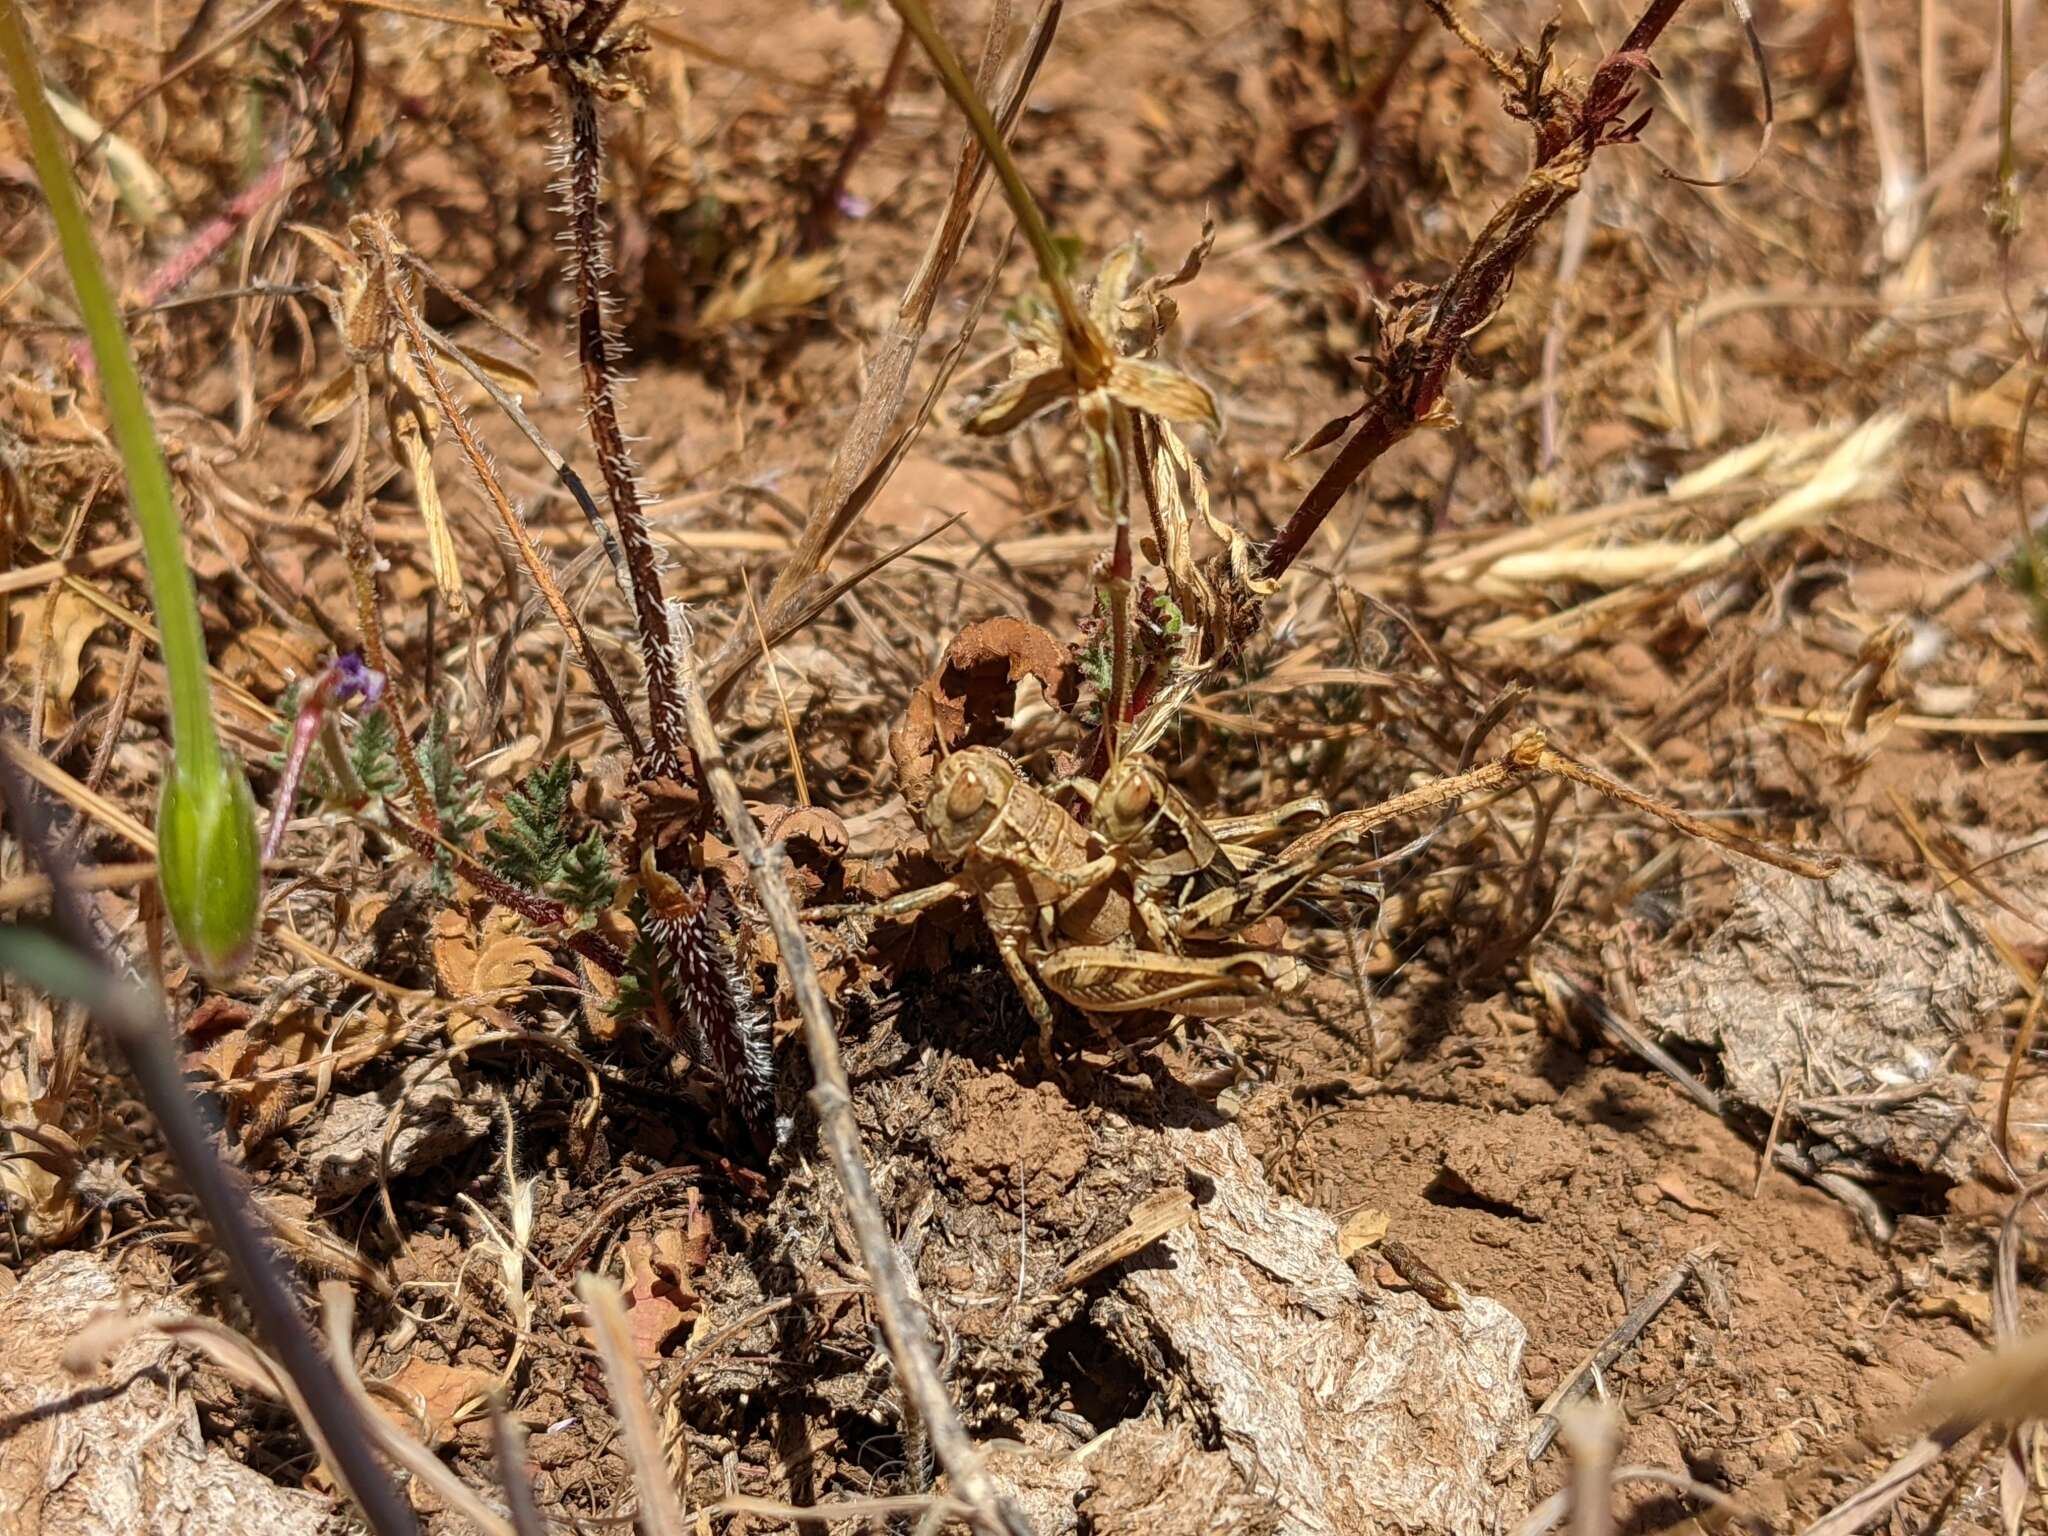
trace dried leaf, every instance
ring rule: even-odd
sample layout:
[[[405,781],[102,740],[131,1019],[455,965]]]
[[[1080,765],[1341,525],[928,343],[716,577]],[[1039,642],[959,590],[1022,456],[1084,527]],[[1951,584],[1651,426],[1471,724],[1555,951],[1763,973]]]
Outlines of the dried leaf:
[[[812,304],[837,286],[838,279],[832,270],[836,254],[828,250],[801,256],[777,255],[763,251],[738,282],[722,284],[705,304],[700,315],[700,326],[709,332],[780,316]]]
[[[97,144],[124,208],[146,230],[173,220],[175,200],[166,180],[131,142],[117,134],[107,134],[98,120],[61,87],[46,83],[45,94],[52,111],[66,131],[87,145]]]
[[[979,436],[997,436],[1011,432],[1077,393],[1078,384],[1070,370],[1058,364],[1040,371],[1014,376],[997,386],[975,402],[970,413],[960,424],[962,432]]]
[[[1949,401],[1950,424],[1960,430],[1989,429],[2008,434],[2017,434],[2028,394],[2040,388],[2043,374],[2042,366],[2030,357],[2023,357],[1990,386],[1975,392],[1967,392],[1959,385],[1952,386]],[[2048,409],[2037,397],[2036,414],[2048,414]]]
[[[1079,672],[1068,650],[1037,625],[1002,616],[970,625],[956,637],[940,670],[913,693],[904,721],[890,735],[890,750],[907,801],[919,807],[941,754],[965,745],[994,745],[1005,738],[1018,683],[1028,676],[1038,677],[1048,698],[1064,709],[1078,696]]]
[[[1176,423],[1205,425],[1213,430],[1221,425],[1216,401],[1210,389],[1180,370],[1158,362],[1120,357],[1113,365],[1108,390],[1116,398],[1134,410]]]
[[[710,1220],[695,1189],[689,1190],[683,1227],[665,1226],[652,1239],[636,1233],[619,1250],[624,1273],[621,1285],[635,1355],[645,1363],[662,1359],[678,1331],[701,1317],[705,1309],[697,1284],[710,1258],[713,1237]],[[581,1324],[587,1337],[591,1332],[587,1323]]]
[[[40,668],[46,681],[44,733],[59,736],[68,728],[73,714],[70,707],[82,675],[83,652],[93,635],[109,621],[104,610],[91,600],[66,588],[57,594],[45,645],[39,604],[30,609],[20,637],[9,659],[9,669],[30,686]]]
[[[302,424],[309,427],[321,425],[339,415],[353,399],[355,379],[353,367],[344,367],[306,392],[299,407],[299,416]]]
[[[460,1005],[451,1009],[448,1016],[449,1037],[457,1043],[487,1029],[508,1027],[511,1022],[501,1006],[530,982],[535,968],[548,962],[548,952],[523,931],[518,915],[493,907],[473,930],[463,913],[452,909],[438,913],[433,923],[432,954],[442,993]]]
[[[75,1170],[55,1167],[48,1148],[37,1138],[22,1131],[0,1130],[0,1202],[14,1213],[14,1219],[31,1243],[57,1245],[77,1229],[82,1213],[76,1189]],[[11,1064],[0,1072],[0,1122],[33,1127],[42,1135],[61,1136],[61,1130],[39,1115],[30,1097],[26,1075],[20,1066]],[[49,1004],[18,986],[12,992],[12,1004],[25,1010],[22,1024],[28,1024],[27,1010],[49,1011]]]

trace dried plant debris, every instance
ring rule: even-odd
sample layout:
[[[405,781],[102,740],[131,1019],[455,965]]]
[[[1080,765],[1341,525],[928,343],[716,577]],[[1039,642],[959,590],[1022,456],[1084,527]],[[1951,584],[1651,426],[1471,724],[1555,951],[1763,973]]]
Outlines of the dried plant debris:
[[[96,1313],[133,1311],[135,1305],[110,1267],[83,1253],[61,1253],[30,1267],[0,1299],[0,1442],[0,1536],[128,1536],[144,1531],[172,1536],[339,1536],[353,1524],[330,1499],[286,1488],[201,1438],[197,1401],[190,1391],[173,1385],[188,1375],[171,1340],[155,1333],[137,1332],[104,1365],[83,1378],[66,1370],[65,1354]]]
[[[944,756],[965,746],[997,744],[1008,737],[1020,682],[1034,677],[1048,698],[1061,707],[1071,706],[1079,688],[1079,670],[1071,652],[1040,627],[1015,618],[995,618],[967,626],[952,640],[940,669],[912,694],[902,723],[890,734],[890,751],[905,798],[914,806],[922,805],[932,777]]]
[[[1740,1497],[1789,1477],[1819,1435],[1879,1423],[1983,1338],[2040,1326],[2038,1211],[2019,1203],[1993,1275],[1983,1240],[2043,1165],[2042,970],[2043,472],[2039,277],[2007,220],[2048,216],[2025,0],[2006,125],[1998,2],[1779,6],[1759,93],[1737,5],[1389,4],[663,6],[591,0],[158,7],[67,0],[60,27],[32,13],[173,475],[227,738],[271,808],[269,931],[243,985],[211,989],[159,941],[151,827],[167,728],[153,609],[32,166],[0,148],[0,743],[38,785],[104,941],[162,997],[185,1071],[291,1279],[346,1283],[361,1310],[327,1355],[360,1362],[379,1422],[420,1442],[408,1485],[426,1533],[617,1529],[663,1473],[705,1530],[953,1527],[976,1468],[1044,1534],[1514,1531],[1570,1478],[1538,1399],[1599,1392],[1626,1407],[1618,1463],[1680,1468]],[[98,1514],[135,1529],[326,1529],[349,1505],[270,1383],[127,1336],[118,1363],[22,1421],[11,1393],[78,1311],[38,1309],[53,1274],[108,1300],[111,1282],[249,1327],[155,1125],[83,1013],[0,978],[0,1536]],[[2017,1510],[2020,1462],[1956,1454],[1901,1517],[1935,1536]],[[52,882],[0,825],[0,928],[46,933]],[[1687,1491],[1621,1483],[1610,1528],[1647,1533],[1702,1510]],[[593,1348],[657,1404],[661,1445],[620,1429]],[[1661,1078],[1580,1031],[1671,1033]],[[1696,926],[1730,890],[1701,840],[1744,855],[1733,920]],[[1770,96],[1772,154],[1742,184],[1703,189],[1746,159]],[[872,1507],[776,1521],[727,1498]],[[1839,1490],[1789,1495],[1779,1526],[1808,1529]],[[1641,1309],[1706,1250],[1686,1305]],[[611,1280],[617,1307],[575,1304],[582,1270]]]
[[[1967,1177],[1988,1145],[1985,1130],[1969,1110],[1978,1085],[1951,1066],[1959,1045],[2009,993],[2010,976],[1989,944],[1946,897],[1906,888],[1853,864],[1820,886],[1764,869],[1742,871],[1736,910],[1697,953],[1677,963],[1640,994],[1645,1019],[1689,1041],[1718,1051],[1728,1088],[1764,1118],[1784,1099],[1784,1121],[1850,1155],[1955,1178]]]
[[[299,1148],[309,1170],[315,1194],[322,1200],[346,1199],[368,1188],[382,1175],[393,1177],[432,1167],[472,1145],[490,1130],[490,1116],[445,1059],[431,1058],[413,1063],[375,1091],[336,1096]]]

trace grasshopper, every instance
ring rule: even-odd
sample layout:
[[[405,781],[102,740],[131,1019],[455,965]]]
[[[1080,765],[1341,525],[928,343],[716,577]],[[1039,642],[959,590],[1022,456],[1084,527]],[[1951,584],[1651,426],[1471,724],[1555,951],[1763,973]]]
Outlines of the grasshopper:
[[[1050,1059],[1054,1018],[1047,990],[1090,1015],[1167,1011],[1203,1017],[1225,1016],[1252,1000],[1300,983],[1300,966],[1290,959],[1249,950],[1190,955],[1144,920],[1124,859],[1112,852],[1095,853],[1088,828],[1028,781],[1008,758],[990,748],[974,747],[954,753],[940,766],[922,814],[933,855],[955,872],[949,879],[866,909],[894,917],[964,895],[977,901],[1006,970],[1038,1028],[1040,1049]],[[845,915],[841,908],[820,908],[812,917]]]
[[[1068,783],[1091,807],[1090,831],[1129,870],[1140,915],[1157,943],[1168,944],[1235,933],[1290,901],[1307,895],[1330,901],[1361,894],[1363,888],[1326,879],[1320,866],[1303,861],[1271,858],[1260,847],[1306,818],[1324,826],[1331,819],[1328,805],[1319,797],[1303,797],[1249,817],[1205,819],[1148,756],[1130,755],[1112,764],[1099,785],[1076,779]]]

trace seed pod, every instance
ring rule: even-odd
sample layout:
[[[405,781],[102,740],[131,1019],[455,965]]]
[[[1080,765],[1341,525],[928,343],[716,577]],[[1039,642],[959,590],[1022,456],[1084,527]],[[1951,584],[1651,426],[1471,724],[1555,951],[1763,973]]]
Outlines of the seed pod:
[[[232,975],[248,958],[256,937],[262,888],[261,860],[253,797],[240,764],[216,756],[211,772],[191,770],[174,762],[166,778],[157,821],[159,876],[167,911],[187,955],[207,978],[218,981]]]

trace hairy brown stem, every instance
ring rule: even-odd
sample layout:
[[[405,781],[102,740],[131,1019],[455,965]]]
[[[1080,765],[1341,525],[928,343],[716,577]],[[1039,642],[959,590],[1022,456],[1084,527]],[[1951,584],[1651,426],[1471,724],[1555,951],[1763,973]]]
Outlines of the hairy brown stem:
[[[1634,99],[1632,77],[1649,65],[1648,51],[1686,0],[1652,0],[1619,49],[1604,59],[1583,91],[1562,82],[1545,84],[1543,55],[1510,60],[1487,50],[1487,63],[1510,82],[1510,109],[1531,121],[1536,131],[1536,160],[1523,185],[1499,209],[1471,245],[1455,273],[1428,301],[1428,325],[1418,344],[1398,358],[1337,455],[1265,551],[1260,574],[1266,581],[1279,577],[1293,564],[1337,503],[1383,453],[1423,425],[1444,420],[1443,394],[1463,347],[1498,307],[1516,270],[1548,220],[1578,191],[1584,172],[1599,147],[1632,141],[1649,115],[1623,121]],[[1431,7],[1462,32],[1445,2],[1434,0]]]
[[[679,694],[676,644],[663,596],[658,553],[644,514],[644,498],[618,412],[619,346],[608,322],[609,249],[602,209],[604,150],[599,94],[621,95],[625,59],[642,46],[631,32],[612,32],[625,0],[504,0],[508,17],[534,29],[531,44],[515,44],[502,36],[493,39],[492,66],[507,76],[545,68],[562,100],[566,199],[578,355],[589,431],[625,557],[648,689],[651,748],[636,764],[645,776],[679,776],[687,760],[687,734]]]
[[[578,350],[590,432],[632,579],[632,593],[647,679],[652,756],[649,765],[660,774],[681,771],[687,734],[679,696],[675,645],[663,596],[658,555],[644,516],[642,494],[617,413],[617,350],[605,316],[607,297],[602,282],[609,263],[600,204],[603,148],[596,96],[587,83],[566,68],[558,68],[555,76],[567,99],[570,143],[569,206],[574,251]]]
[[[535,47],[500,42],[493,63],[508,75],[546,67],[562,96],[566,121],[567,211],[570,226],[578,350],[590,433],[625,556],[649,693],[650,745],[635,758],[636,776],[643,781],[696,777],[680,671],[690,639],[679,633],[663,598],[658,559],[617,408],[618,347],[606,320],[608,255],[601,205],[604,148],[598,97],[619,92],[625,58],[640,46],[631,33],[612,32],[624,0],[507,0],[507,14],[532,26],[538,35]],[[681,836],[642,842],[640,878],[650,908],[641,926],[657,958],[658,1030],[680,1012],[679,1024],[697,1061],[715,1071],[765,1153],[779,1137],[767,1020],[737,957],[715,928],[708,887],[690,858],[699,827]]]

